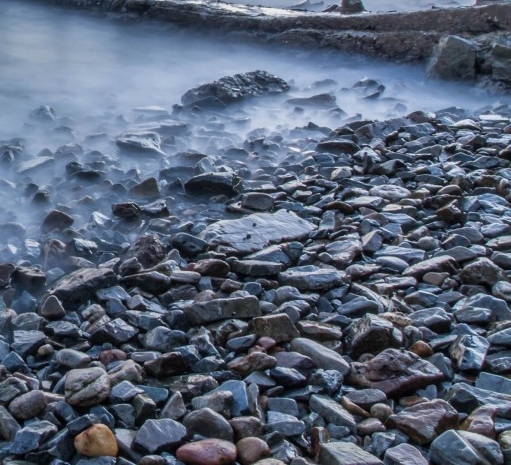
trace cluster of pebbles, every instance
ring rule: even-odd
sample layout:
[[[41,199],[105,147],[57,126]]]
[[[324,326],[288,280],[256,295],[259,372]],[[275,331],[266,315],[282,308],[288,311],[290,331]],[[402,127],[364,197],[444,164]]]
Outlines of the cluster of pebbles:
[[[329,92],[288,99],[289,84],[263,71],[230,76],[187,92],[171,113],[156,107],[140,108],[135,122],[113,117],[117,125],[127,124],[121,134],[92,133],[78,139],[76,128],[45,105],[34,110],[24,131],[31,136],[4,141],[1,148],[3,196],[19,199],[17,212],[4,207],[0,241],[0,455],[3,464],[142,464],[266,464],[511,464],[511,280],[511,105],[501,104],[470,111],[452,107],[434,113],[416,112],[379,121],[346,117]],[[337,115],[339,127],[308,126],[252,130],[240,136],[248,120],[240,101],[267,106],[266,95],[279,95],[290,114]],[[385,90],[379,82],[364,78],[350,92],[375,101]],[[27,149],[49,134],[70,139],[57,149]],[[186,149],[203,140],[204,152]],[[90,148],[101,143],[110,147],[110,152]]]

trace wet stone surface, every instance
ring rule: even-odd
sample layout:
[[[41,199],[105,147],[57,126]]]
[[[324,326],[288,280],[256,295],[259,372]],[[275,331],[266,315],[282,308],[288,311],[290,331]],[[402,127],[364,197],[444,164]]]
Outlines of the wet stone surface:
[[[264,129],[244,131],[235,125],[245,116],[238,99],[258,106],[260,94],[288,91],[288,84],[266,73],[232,77],[189,91],[173,112],[147,108],[109,140],[111,152],[93,149],[87,136],[43,155],[54,160],[49,175],[57,188],[47,198],[21,176],[9,187],[39,203],[33,222],[11,221],[1,225],[0,250],[0,460],[4,463],[141,463],[265,464],[505,463],[511,452],[511,350],[510,230],[511,172],[509,161],[511,107],[501,104],[470,111],[457,108],[392,115],[385,121],[338,118],[338,126],[298,128],[284,125],[274,132]],[[282,101],[283,113],[298,106],[312,117],[337,103],[320,92],[316,99]],[[29,121],[42,131],[60,118],[52,108],[40,107]],[[385,89],[367,78],[348,91],[377,100]],[[191,150],[193,138],[205,132],[212,142],[201,153]],[[37,158],[17,144],[21,164]],[[132,170],[119,159],[144,160]],[[46,162],[29,165],[32,173],[49,168]]]

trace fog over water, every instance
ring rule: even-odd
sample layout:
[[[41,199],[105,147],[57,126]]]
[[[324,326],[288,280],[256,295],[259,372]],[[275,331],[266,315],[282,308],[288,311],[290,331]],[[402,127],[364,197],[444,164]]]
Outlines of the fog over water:
[[[138,114],[132,110],[141,106],[155,105],[171,111],[184,92],[194,86],[214,80],[226,75],[260,69],[278,75],[293,85],[287,97],[249,101],[245,109],[251,124],[239,129],[241,141],[252,128],[263,126],[273,129],[283,124],[292,127],[305,125],[310,122],[334,128],[342,124],[340,116],[324,111],[309,111],[302,114],[283,108],[285,98],[309,96],[322,92],[333,92],[341,109],[350,117],[358,114],[365,118],[383,118],[405,114],[417,109],[433,111],[453,105],[472,107],[497,101],[495,97],[484,97],[464,87],[425,81],[423,67],[399,66],[332,52],[293,50],[287,47],[251,45],[160,24],[144,24],[86,16],[83,12],[63,11],[56,8],[4,0],[0,17],[1,40],[0,45],[0,142],[15,137],[26,137],[28,150],[34,156],[46,148],[53,151],[69,140],[33,131],[29,117],[31,111],[41,105],[48,105],[54,108],[58,117],[57,124],[72,129],[75,142],[84,145],[85,151],[95,148],[115,154],[116,148],[112,141],[122,130],[114,125],[120,116],[127,126],[136,121]],[[380,79],[386,89],[380,100],[364,100],[345,90],[364,77]],[[0,192],[0,221],[29,221],[23,213],[23,204],[3,187]],[[87,147],[86,135],[108,132],[109,144]],[[3,182],[20,182],[15,173],[1,166]],[[122,167],[127,171],[131,166],[145,169],[133,158]],[[328,79],[335,80],[330,86],[318,87],[313,84]],[[190,149],[204,150],[204,146],[192,141]],[[39,184],[45,180],[33,179]]]

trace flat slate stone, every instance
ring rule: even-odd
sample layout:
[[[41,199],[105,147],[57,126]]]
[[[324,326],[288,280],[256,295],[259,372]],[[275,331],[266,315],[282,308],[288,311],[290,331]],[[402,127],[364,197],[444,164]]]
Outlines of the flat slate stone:
[[[350,432],[354,434],[356,427],[356,421],[352,414],[347,411],[347,410],[334,400],[326,396],[312,395],[309,402],[310,408],[321,416],[329,423],[331,423],[337,426],[344,426],[349,428]]]
[[[303,239],[316,229],[315,225],[299,217],[295,213],[281,210],[274,213],[256,213],[236,220],[221,220],[209,226],[198,236],[207,242],[212,247],[224,246],[235,250],[240,254],[247,254],[259,251],[273,243],[279,243]]]
[[[383,462],[375,456],[364,450],[355,444],[348,442],[329,442],[331,443],[322,444],[321,446],[318,463],[325,465],[383,465]]]
[[[321,268],[311,265],[306,265],[287,269],[286,271],[282,272],[278,275],[278,280],[281,285],[287,285],[295,287],[302,291],[311,291],[326,290],[340,285],[346,282],[347,278],[345,273],[334,268]]]
[[[350,366],[344,358],[336,352],[326,347],[321,344],[306,338],[294,338],[291,343],[291,350],[302,354],[312,359],[317,366],[326,370],[337,370],[344,376],[348,374],[350,370]]]

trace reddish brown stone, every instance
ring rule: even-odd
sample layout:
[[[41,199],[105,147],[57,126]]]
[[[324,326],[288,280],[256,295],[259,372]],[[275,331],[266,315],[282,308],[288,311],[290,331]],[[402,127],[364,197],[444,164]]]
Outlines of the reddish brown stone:
[[[176,455],[178,459],[186,463],[206,465],[230,465],[235,463],[237,455],[237,447],[232,443],[224,440],[216,439],[206,439],[196,442],[183,445],[177,450]]]

